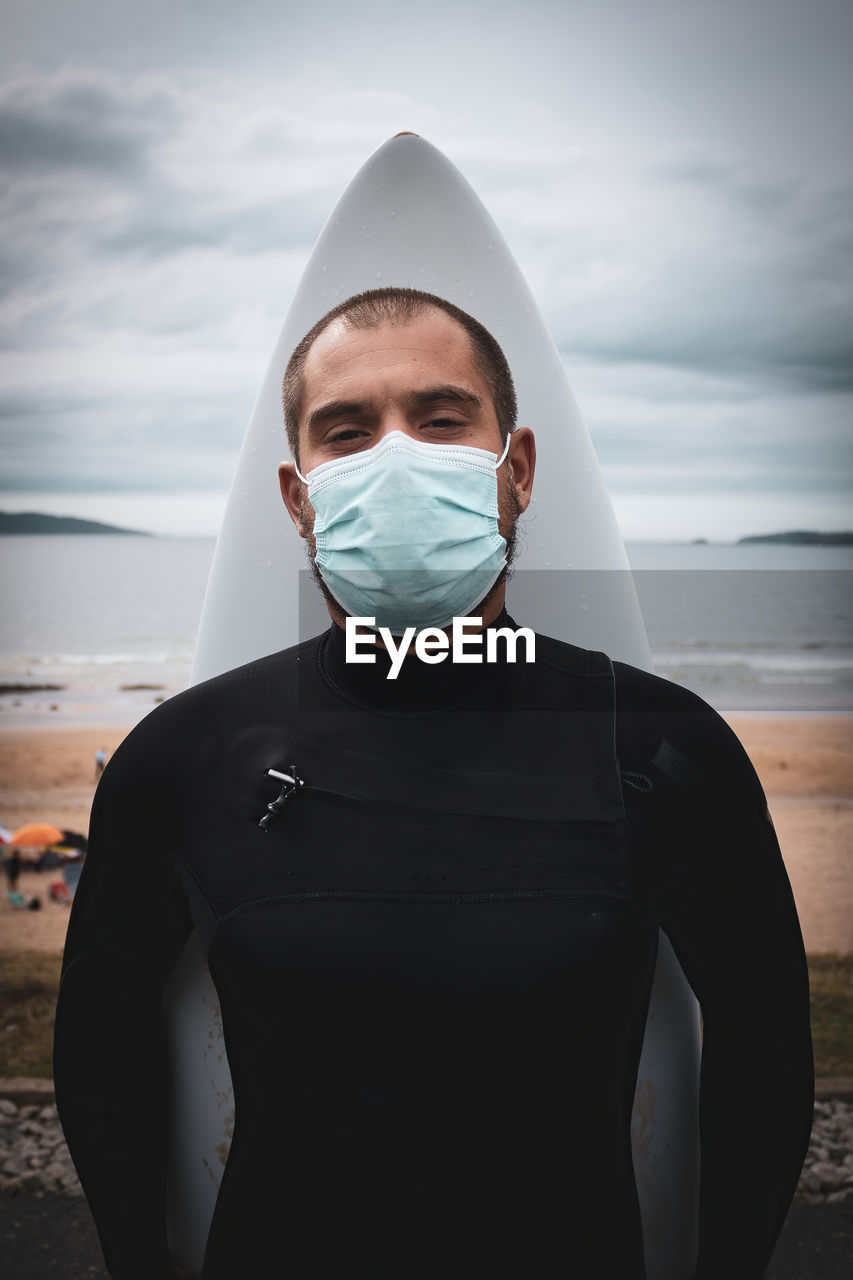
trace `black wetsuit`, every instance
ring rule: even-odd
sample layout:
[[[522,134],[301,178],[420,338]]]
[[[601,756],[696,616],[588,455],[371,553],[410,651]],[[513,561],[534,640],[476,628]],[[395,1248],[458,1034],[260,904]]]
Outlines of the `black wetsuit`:
[[[794,904],[760,786],[742,749],[722,720],[692,693],[599,655],[539,636],[535,665],[427,666],[411,655],[396,682],[385,680],[386,666],[346,666],[341,630],[194,687],[155,710],[114,754],[97,792],[87,862],[71,915],[57,1019],[56,1080],[60,1114],[114,1278],[146,1280],[170,1275],[164,1216],[167,1081],[161,1027],[163,985],[193,926],[203,940],[221,1005],[236,1102],[236,1127],[208,1244],[203,1280],[273,1277],[327,1280],[359,1272],[374,1280],[579,1277],[586,1280],[636,1280],[644,1274],[641,1225],[629,1148],[632,1101],[660,926],[671,941],[704,1011],[699,1278],[759,1280],[772,1253],[807,1147],[813,1098],[807,972]],[[264,831],[258,822],[282,787],[264,772],[293,765],[305,783]]]

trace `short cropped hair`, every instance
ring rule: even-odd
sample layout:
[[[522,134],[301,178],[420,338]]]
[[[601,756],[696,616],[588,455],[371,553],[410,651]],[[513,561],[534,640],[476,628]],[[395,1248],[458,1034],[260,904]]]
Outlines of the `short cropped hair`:
[[[516,396],[511,372],[501,347],[484,326],[452,303],[436,295],[405,287],[386,287],[357,294],[342,302],[322,317],[302,339],[290,357],[283,380],[283,406],[288,442],[293,459],[299,464],[298,428],[304,384],[304,366],[313,343],[333,321],[340,319],[356,330],[375,328],[384,324],[405,325],[429,310],[441,310],[458,323],[469,335],[473,359],[491,394],[503,443],[515,427],[517,412]]]

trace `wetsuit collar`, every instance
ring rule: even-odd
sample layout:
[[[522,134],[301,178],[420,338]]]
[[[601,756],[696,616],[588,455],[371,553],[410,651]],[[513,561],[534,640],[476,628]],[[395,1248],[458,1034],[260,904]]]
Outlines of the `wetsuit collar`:
[[[390,655],[383,649],[378,647],[374,664],[346,663],[345,630],[333,623],[322,639],[319,654],[320,670],[325,680],[341,695],[374,709],[390,712],[434,711],[465,703],[506,676],[506,666],[504,645],[497,645],[498,661],[494,663],[464,664],[452,662],[450,651],[443,662],[433,665],[423,662],[413,652],[407,655],[395,680],[387,678],[391,663]],[[485,631],[508,627],[516,630],[516,625],[504,608]],[[481,652],[485,658],[485,632]],[[470,652],[479,651],[472,646]]]

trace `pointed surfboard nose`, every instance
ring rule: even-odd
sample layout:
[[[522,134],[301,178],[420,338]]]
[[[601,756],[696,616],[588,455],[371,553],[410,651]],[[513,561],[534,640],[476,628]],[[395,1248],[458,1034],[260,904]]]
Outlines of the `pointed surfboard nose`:
[[[282,447],[281,378],[293,349],[314,324],[335,305],[361,292],[389,285],[417,288],[445,298],[476,318],[500,342],[514,376],[520,422],[535,428],[541,463],[529,524],[536,534],[528,538],[516,567],[537,572],[518,573],[513,584],[513,606],[529,626],[648,669],[651,659],[621,537],[593,448],[570,389],[565,368],[530,288],[493,218],[460,170],[422,135],[403,130],[374,150],[348,185],[328,217],[291,302],[249,425],[216,551],[198,633],[192,680],[198,681],[284,647],[327,626],[322,598],[316,596],[320,616],[309,623],[310,591],[302,609],[297,608],[299,574],[305,563],[300,539],[282,536],[282,507],[275,477]],[[542,589],[549,568],[597,573],[588,585],[560,591]],[[286,590],[271,587],[287,578]]]
[[[407,136],[419,137],[419,135],[413,131],[401,131],[396,134],[392,137],[397,138]]]

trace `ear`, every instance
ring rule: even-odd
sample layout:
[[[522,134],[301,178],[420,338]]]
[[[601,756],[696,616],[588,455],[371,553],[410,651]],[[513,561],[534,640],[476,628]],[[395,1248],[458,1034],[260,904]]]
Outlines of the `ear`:
[[[300,516],[301,506],[300,481],[293,462],[288,461],[280,464],[278,470],[279,484],[283,501],[299,536],[304,538],[306,534]]]
[[[516,430],[511,437],[507,461],[515,486],[522,512],[526,510],[531,498],[536,459],[535,437],[531,429],[526,426]]]

